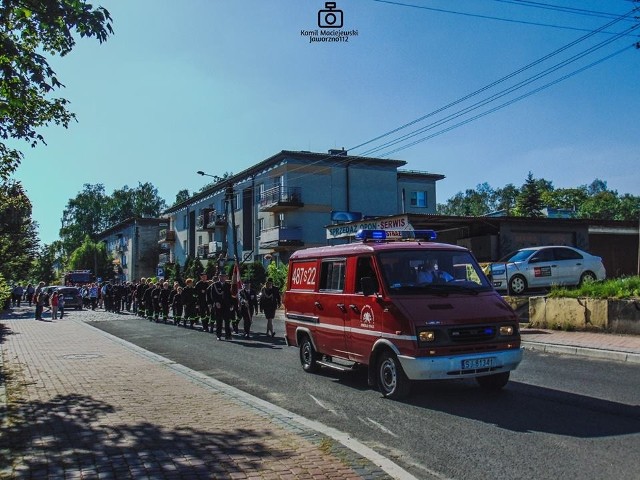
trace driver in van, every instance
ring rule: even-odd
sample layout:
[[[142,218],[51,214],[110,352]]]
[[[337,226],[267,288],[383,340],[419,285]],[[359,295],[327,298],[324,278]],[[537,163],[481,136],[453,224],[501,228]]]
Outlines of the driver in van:
[[[437,261],[433,258],[430,258],[425,261],[425,263],[419,267],[418,275],[417,279],[419,283],[425,283],[448,282],[453,280],[453,276],[447,272],[443,270],[438,269]]]

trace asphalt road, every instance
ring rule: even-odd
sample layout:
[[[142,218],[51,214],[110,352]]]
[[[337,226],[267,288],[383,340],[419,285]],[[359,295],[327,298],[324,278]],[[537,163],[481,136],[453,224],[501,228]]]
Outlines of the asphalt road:
[[[637,479],[640,471],[640,369],[634,365],[575,357],[525,352],[525,359],[506,388],[500,393],[484,393],[471,379],[427,383],[416,386],[409,400],[400,402],[385,399],[367,385],[365,372],[339,373],[327,370],[317,374],[305,374],[299,364],[297,348],[285,346],[282,337],[266,337],[264,316],[255,317],[253,332],[260,332],[249,341],[236,336],[232,342],[217,341],[215,335],[170,325],[152,323],[134,316],[82,311],[77,313],[98,328],[303,416],[323,423],[347,433],[391,459],[419,478],[479,479],[496,478],[524,479],[593,478]],[[282,321],[276,319],[275,330],[280,336],[284,330]],[[214,405],[202,407],[216,411]]]

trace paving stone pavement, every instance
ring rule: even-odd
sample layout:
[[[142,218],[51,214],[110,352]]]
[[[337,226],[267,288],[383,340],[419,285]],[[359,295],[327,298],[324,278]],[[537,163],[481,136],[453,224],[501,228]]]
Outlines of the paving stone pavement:
[[[413,478],[399,469],[390,474],[368,459],[327,436],[297,422],[290,416],[231,395],[203,376],[117,339],[73,318],[51,321],[35,321],[30,310],[15,309],[8,315],[0,316],[2,359],[0,384],[5,384],[5,399],[0,399],[2,430],[0,438],[0,478],[19,479],[357,479]]]

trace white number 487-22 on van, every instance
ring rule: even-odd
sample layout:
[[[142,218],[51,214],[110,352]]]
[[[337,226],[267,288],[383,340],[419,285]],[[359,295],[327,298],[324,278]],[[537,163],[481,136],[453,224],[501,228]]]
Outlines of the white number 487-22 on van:
[[[480,387],[499,390],[507,384],[510,373],[521,361],[522,353],[517,315],[493,288],[470,251],[462,247],[434,242],[435,231],[414,231],[412,238],[388,239],[384,231],[359,231],[356,238],[362,241],[344,245],[310,248],[295,252],[290,259],[285,304],[286,343],[298,347],[303,370],[313,373],[322,367],[348,370],[360,365],[368,366],[368,382],[390,398],[401,398],[409,394],[412,381],[438,379],[475,378]]]

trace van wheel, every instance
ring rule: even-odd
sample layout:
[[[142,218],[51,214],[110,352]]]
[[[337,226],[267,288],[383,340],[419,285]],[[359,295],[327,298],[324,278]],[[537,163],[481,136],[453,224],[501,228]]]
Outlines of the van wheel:
[[[320,367],[317,363],[318,355],[314,348],[312,343],[308,336],[305,335],[301,341],[299,355],[300,353],[300,360],[302,367],[304,371],[309,373],[313,373],[318,371]]]
[[[406,376],[398,360],[396,355],[387,351],[382,353],[377,365],[378,377],[378,385],[380,390],[384,397],[394,399],[400,399],[406,397],[410,391],[410,381]]]
[[[496,391],[501,389],[509,382],[510,372],[503,372],[497,374],[485,376],[476,377],[476,381],[482,389],[490,391]]]

